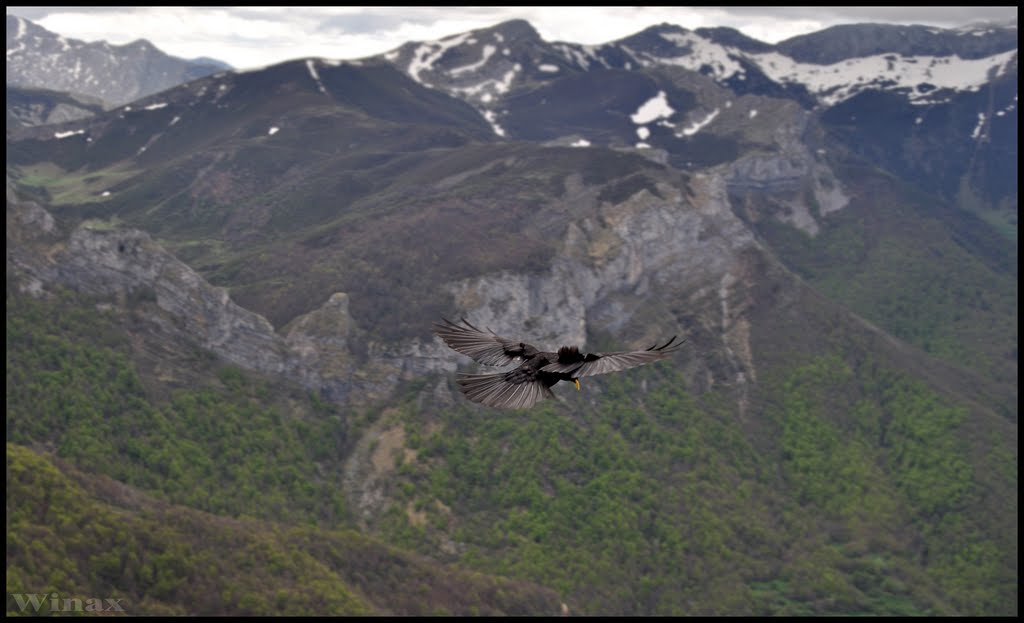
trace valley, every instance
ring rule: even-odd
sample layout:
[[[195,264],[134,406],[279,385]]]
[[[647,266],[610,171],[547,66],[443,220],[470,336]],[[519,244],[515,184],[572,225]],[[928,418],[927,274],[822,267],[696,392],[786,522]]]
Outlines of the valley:
[[[13,124],[9,83],[7,157],[8,612],[18,612],[14,594],[123,597],[132,614],[1014,615],[1017,610],[1016,26],[979,35],[862,24],[768,46],[733,31],[660,25],[600,47],[544,41],[528,23],[518,20],[358,60],[300,59],[253,71],[212,73],[83,117],[54,124]],[[460,396],[453,375],[481,368],[446,348],[429,329],[443,315],[542,345],[578,344],[599,352],[641,347],[673,334],[688,340],[673,360],[594,379],[530,410],[494,412]],[[926,83],[921,59],[937,63]]]

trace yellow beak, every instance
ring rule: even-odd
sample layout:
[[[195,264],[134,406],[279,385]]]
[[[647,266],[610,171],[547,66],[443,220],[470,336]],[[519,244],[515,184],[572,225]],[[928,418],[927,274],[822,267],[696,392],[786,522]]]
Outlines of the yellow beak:
[[[573,381],[578,392],[579,390],[580,392],[580,383],[577,377]]]

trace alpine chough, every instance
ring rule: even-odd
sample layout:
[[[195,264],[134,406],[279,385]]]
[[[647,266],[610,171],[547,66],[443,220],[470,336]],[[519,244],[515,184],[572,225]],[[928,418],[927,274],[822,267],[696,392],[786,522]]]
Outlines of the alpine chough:
[[[529,344],[499,336],[492,331],[481,331],[463,318],[461,325],[442,318],[444,324],[434,323],[434,332],[451,348],[474,359],[481,364],[497,366],[519,363],[517,367],[507,371],[491,374],[461,374],[456,378],[461,391],[471,401],[497,408],[527,408],[546,398],[555,398],[549,387],[562,380],[574,383],[578,391],[580,378],[627,369],[666,358],[683,344],[674,337],[661,346],[654,345],[647,350],[582,354],[576,346],[562,346],[555,352],[541,351]]]

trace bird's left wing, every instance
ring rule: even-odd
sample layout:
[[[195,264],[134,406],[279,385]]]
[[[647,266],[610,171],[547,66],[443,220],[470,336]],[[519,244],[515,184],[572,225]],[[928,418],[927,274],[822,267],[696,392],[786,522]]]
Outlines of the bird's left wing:
[[[482,364],[500,366],[511,364],[524,357],[524,353],[529,350],[536,350],[531,346],[524,343],[499,336],[490,331],[486,332],[477,328],[462,318],[462,324],[457,324],[442,318],[444,324],[435,323],[433,329],[435,334],[439,337],[451,348],[472,358]]]
[[[463,394],[471,401],[495,408],[508,409],[528,408],[542,400],[556,397],[553,393],[537,376],[537,370],[521,368],[495,374],[473,375],[466,374],[457,376],[457,381]]]
[[[542,372],[561,373],[570,373],[579,378],[614,372],[627,369],[666,358],[680,348],[684,341],[677,341],[674,335],[670,340],[661,346],[655,345],[645,350],[604,353],[590,353],[573,357],[562,358],[541,368]]]

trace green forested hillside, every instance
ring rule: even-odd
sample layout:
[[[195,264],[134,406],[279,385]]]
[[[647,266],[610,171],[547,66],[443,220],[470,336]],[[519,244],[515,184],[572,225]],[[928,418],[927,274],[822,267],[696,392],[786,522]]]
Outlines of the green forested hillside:
[[[822,219],[824,228],[814,237],[774,220],[764,220],[758,227],[782,261],[825,295],[905,341],[912,343],[931,355],[977,373],[1002,386],[997,400],[1004,402],[1007,413],[1016,401],[1017,359],[1016,295],[1017,291],[1016,246],[972,215],[950,208],[936,196],[921,193],[866,166],[847,162],[842,166],[855,191],[849,206]]]
[[[582,611],[627,614],[896,614],[1011,613],[1015,608],[1015,556],[1003,548],[1016,542],[997,533],[978,505],[984,484],[974,475],[965,442],[966,409],[952,405],[920,383],[891,370],[854,370],[841,358],[831,354],[785,372],[762,402],[768,425],[759,434],[781,440],[778,447],[762,446],[748,439],[753,423],[737,417],[723,392],[694,397],[683,390],[678,373],[665,364],[602,380],[594,410],[551,404],[524,412],[494,414],[468,407],[425,413],[410,408],[404,421],[409,446],[418,450],[415,462],[403,466],[383,532],[404,545],[431,551],[438,539],[451,538],[466,545],[464,559],[484,569],[549,584],[571,598]],[[1012,444],[990,439],[992,458],[985,466],[1008,474],[1016,468]],[[408,503],[430,518],[414,528],[405,519]]]
[[[157,501],[109,479],[87,474],[22,446],[7,444],[7,613],[50,613],[55,593],[59,612],[65,600],[78,600],[83,606],[91,600],[115,600],[126,614],[356,615],[361,614],[514,614],[559,612],[559,602],[553,591],[444,566],[391,548],[353,532],[227,518]],[[29,596],[36,597],[41,607],[36,611]],[[17,597],[30,606],[21,609]]]
[[[41,445],[84,468],[146,490],[163,500],[229,516],[248,516],[336,526],[346,521],[345,505],[336,482],[323,475],[338,473],[347,433],[343,412],[298,389],[276,386],[209,359],[193,361],[196,381],[189,386],[167,390],[147,389],[133,361],[129,336],[119,330],[116,314],[97,310],[90,300],[65,291],[61,300],[44,302],[9,293],[7,301],[7,440],[13,443]]]
[[[56,594],[62,599],[116,598],[127,613],[164,614],[209,613],[313,613],[360,614],[371,610],[341,577],[308,553],[287,546],[288,535],[251,522],[235,521],[164,505],[145,504],[143,508],[119,508],[97,497],[55,466],[51,460],[23,446],[7,444],[7,612],[19,612],[14,595]],[[128,489],[100,479],[115,494]],[[44,598],[42,612],[48,610],[51,602]]]
[[[188,388],[162,389],[151,375],[140,375],[129,336],[116,328],[126,318],[96,309],[95,301],[66,291],[54,300],[38,301],[9,290],[7,301],[7,612],[23,612],[12,595],[58,595],[60,599],[122,598],[126,612],[138,614],[436,614],[538,614],[559,612],[558,595],[544,588],[451,568],[395,550],[350,530],[340,484],[346,432],[338,410],[303,392],[207,360],[191,372],[206,379]]]

